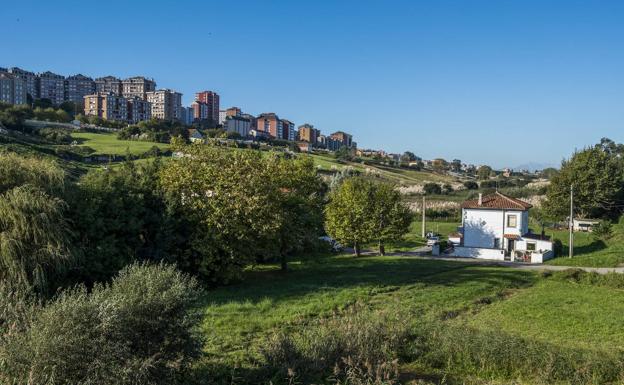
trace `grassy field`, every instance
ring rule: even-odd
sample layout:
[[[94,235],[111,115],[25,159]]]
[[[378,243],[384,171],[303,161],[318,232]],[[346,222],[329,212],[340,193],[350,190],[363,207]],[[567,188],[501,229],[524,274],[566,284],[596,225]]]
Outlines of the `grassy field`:
[[[118,140],[115,134],[101,133],[75,132],[77,133],[72,133],[72,137],[76,139],[80,145],[91,147],[96,151],[95,154],[112,155],[126,155],[128,152],[133,155],[139,155],[144,153],[149,150],[154,146],[156,146],[162,150],[168,149],[170,145],[160,143],[140,141]]]
[[[293,262],[288,273],[281,273],[276,266],[265,266],[248,271],[244,283],[214,290],[206,294],[203,307],[204,315],[202,330],[205,337],[205,355],[197,370],[214,373],[217,369],[224,373],[224,382],[237,378],[233,383],[246,383],[245,374],[262,364],[260,352],[268,337],[279,331],[292,331],[304,328],[314,320],[342,312],[356,303],[370,309],[389,312],[406,311],[413,315],[412,327],[417,328],[422,321],[507,333],[536,341],[545,341],[560,348],[584,348],[607,352],[621,349],[624,339],[620,331],[624,318],[624,290],[591,286],[551,280],[534,273],[504,268],[487,267],[464,263],[425,260],[411,257],[368,257],[334,256]],[[441,372],[440,368],[427,367],[423,362],[403,362],[402,371],[412,377],[440,375],[434,383],[465,383],[451,380],[468,376],[459,366],[454,372]],[[483,378],[469,383],[509,383],[485,381],[496,379],[485,373]],[[460,316],[449,318],[449,314]]]
[[[615,267],[624,265],[624,225],[618,224],[613,226],[613,236],[603,239],[597,238],[592,233],[574,232],[574,253],[573,258],[568,258],[569,234],[567,230],[557,230],[547,229],[546,233],[553,239],[557,239],[561,240],[563,245],[562,256],[546,262],[553,265],[572,266],[607,267]]]

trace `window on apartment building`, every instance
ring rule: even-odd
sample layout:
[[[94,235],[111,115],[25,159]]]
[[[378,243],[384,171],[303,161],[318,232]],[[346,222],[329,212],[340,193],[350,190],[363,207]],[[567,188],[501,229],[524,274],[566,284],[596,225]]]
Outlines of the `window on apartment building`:
[[[507,218],[507,227],[509,227],[513,228],[517,227],[517,215],[509,215]]]
[[[534,242],[527,242],[527,251],[535,251],[536,249],[536,243]]]

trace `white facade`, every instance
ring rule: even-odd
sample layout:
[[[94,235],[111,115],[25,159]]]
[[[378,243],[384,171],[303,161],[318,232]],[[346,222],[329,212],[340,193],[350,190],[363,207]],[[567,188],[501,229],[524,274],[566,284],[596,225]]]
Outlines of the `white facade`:
[[[242,136],[243,138],[248,136],[251,128],[251,121],[245,118],[233,116],[229,116],[224,120],[223,127],[227,132],[236,132]]]

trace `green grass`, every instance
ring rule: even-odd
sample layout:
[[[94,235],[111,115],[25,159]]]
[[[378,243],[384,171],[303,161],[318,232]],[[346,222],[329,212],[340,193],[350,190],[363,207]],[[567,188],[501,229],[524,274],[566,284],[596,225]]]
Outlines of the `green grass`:
[[[624,265],[624,225],[617,224],[613,226],[613,235],[605,239],[600,239],[596,237],[591,233],[579,232],[574,232],[574,251],[573,258],[568,258],[569,232],[566,230],[547,230],[546,233],[553,239],[557,239],[561,240],[563,245],[562,256],[546,262],[548,264],[566,266],[607,267],[615,267]]]
[[[577,348],[604,351],[620,350],[624,343],[621,327],[624,322],[624,290],[580,284],[545,278],[536,273],[506,268],[480,266],[468,263],[426,260],[412,257],[369,257],[333,256],[292,262],[288,273],[279,272],[278,266],[264,265],[249,270],[243,283],[206,292],[203,303],[204,319],[201,329],[205,338],[205,355],[197,367],[199,373],[211,373],[218,368],[227,377],[231,375],[242,377],[263,365],[260,350],[268,337],[279,331],[295,331],[307,327],[315,320],[340,313],[356,303],[370,309],[393,313],[399,310],[412,314],[411,327],[430,323],[470,326],[478,330],[499,332],[562,348]],[[403,369],[410,374],[440,374],[440,368],[424,367],[422,363],[403,362]],[[458,368],[452,375],[457,378],[467,375]],[[470,383],[483,383],[478,379]]]
[[[119,140],[115,134],[101,133],[75,132],[77,133],[72,133],[72,137],[78,140],[80,145],[91,147],[95,150],[95,154],[102,155],[126,155],[128,152],[133,155],[139,155],[144,153],[149,150],[154,146],[156,146],[162,150],[165,150],[169,148],[168,144],[141,141]]]
[[[395,252],[406,251],[411,251],[426,244],[426,239],[422,237],[422,220],[414,220],[411,224],[408,232],[401,241],[394,242],[386,247],[387,251]],[[450,222],[432,221],[426,220],[425,233],[434,232],[441,235],[441,240],[447,240],[450,233],[457,231],[457,227],[460,226],[460,223]]]
[[[624,334],[621,329],[624,322],[624,290],[596,286],[575,284],[546,279],[541,281],[529,290],[520,291],[506,300],[492,304],[475,316],[470,318],[471,325],[478,328],[496,328],[507,333],[562,346],[589,349],[620,349],[624,344]]]

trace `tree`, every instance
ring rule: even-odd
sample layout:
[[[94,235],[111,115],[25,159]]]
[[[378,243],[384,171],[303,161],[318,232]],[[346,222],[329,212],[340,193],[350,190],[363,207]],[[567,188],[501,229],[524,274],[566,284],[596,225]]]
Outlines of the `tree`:
[[[451,162],[450,166],[451,170],[455,172],[460,172],[462,168],[462,164],[461,160],[457,159],[455,159]]]
[[[405,151],[402,155],[400,160],[405,163],[414,162],[421,159],[417,157],[414,153],[409,151]]]
[[[426,195],[437,195],[442,194],[442,189],[440,185],[436,183],[426,183],[423,187],[423,191],[424,191]]]
[[[338,189],[331,192],[329,202],[326,206],[325,211],[326,220],[325,225],[325,229],[330,236],[342,243],[346,245],[353,245],[355,255],[359,256],[361,252],[361,245],[375,239],[374,229],[371,225],[371,209],[374,208],[374,193],[371,181],[358,177],[345,179]]]
[[[432,167],[435,172],[442,173],[448,170],[449,169],[449,165],[447,161],[441,158],[437,158],[432,161]]]
[[[385,244],[388,242],[399,240],[408,232],[412,219],[412,214],[409,208],[403,203],[401,194],[391,185],[383,183],[377,183],[373,185],[373,208],[370,210],[372,215],[371,221],[373,225],[373,229],[378,241],[379,255],[385,255]]]
[[[477,182],[471,181],[467,181],[463,183],[464,187],[469,190],[475,190],[479,188],[479,186]]]
[[[493,171],[491,167],[486,165],[483,165],[479,167],[477,171],[477,175],[478,179],[482,180],[486,180],[490,178],[492,171]]]
[[[454,191],[452,185],[448,184],[444,184],[442,187],[443,191],[441,191],[445,194],[449,194],[453,192]]]
[[[540,173],[540,177],[543,178],[547,179],[551,179],[560,171],[555,168],[550,167],[552,168],[547,168],[543,169]]]
[[[619,147],[603,140],[601,143],[593,147],[574,153],[569,160],[564,160],[559,173],[553,177],[547,191],[544,207],[551,218],[565,218],[569,212],[570,186],[574,186],[574,200],[575,212],[582,217],[593,217],[600,218],[617,217],[624,209],[624,161],[618,152],[613,150]]]
[[[0,382],[4,384],[112,384],[174,384],[187,383],[183,377],[191,364],[201,353],[201,345],[195,330],[201,314],[193,310],[201,292],[195,280],[166,265],[143,265],[135,264],[124,269],[109,285],[97,284],[90,292],[83,286],[61,292],[58,297],[44,307],[33,305],[30,318],[24,328],[5,335],[0,348]]]

